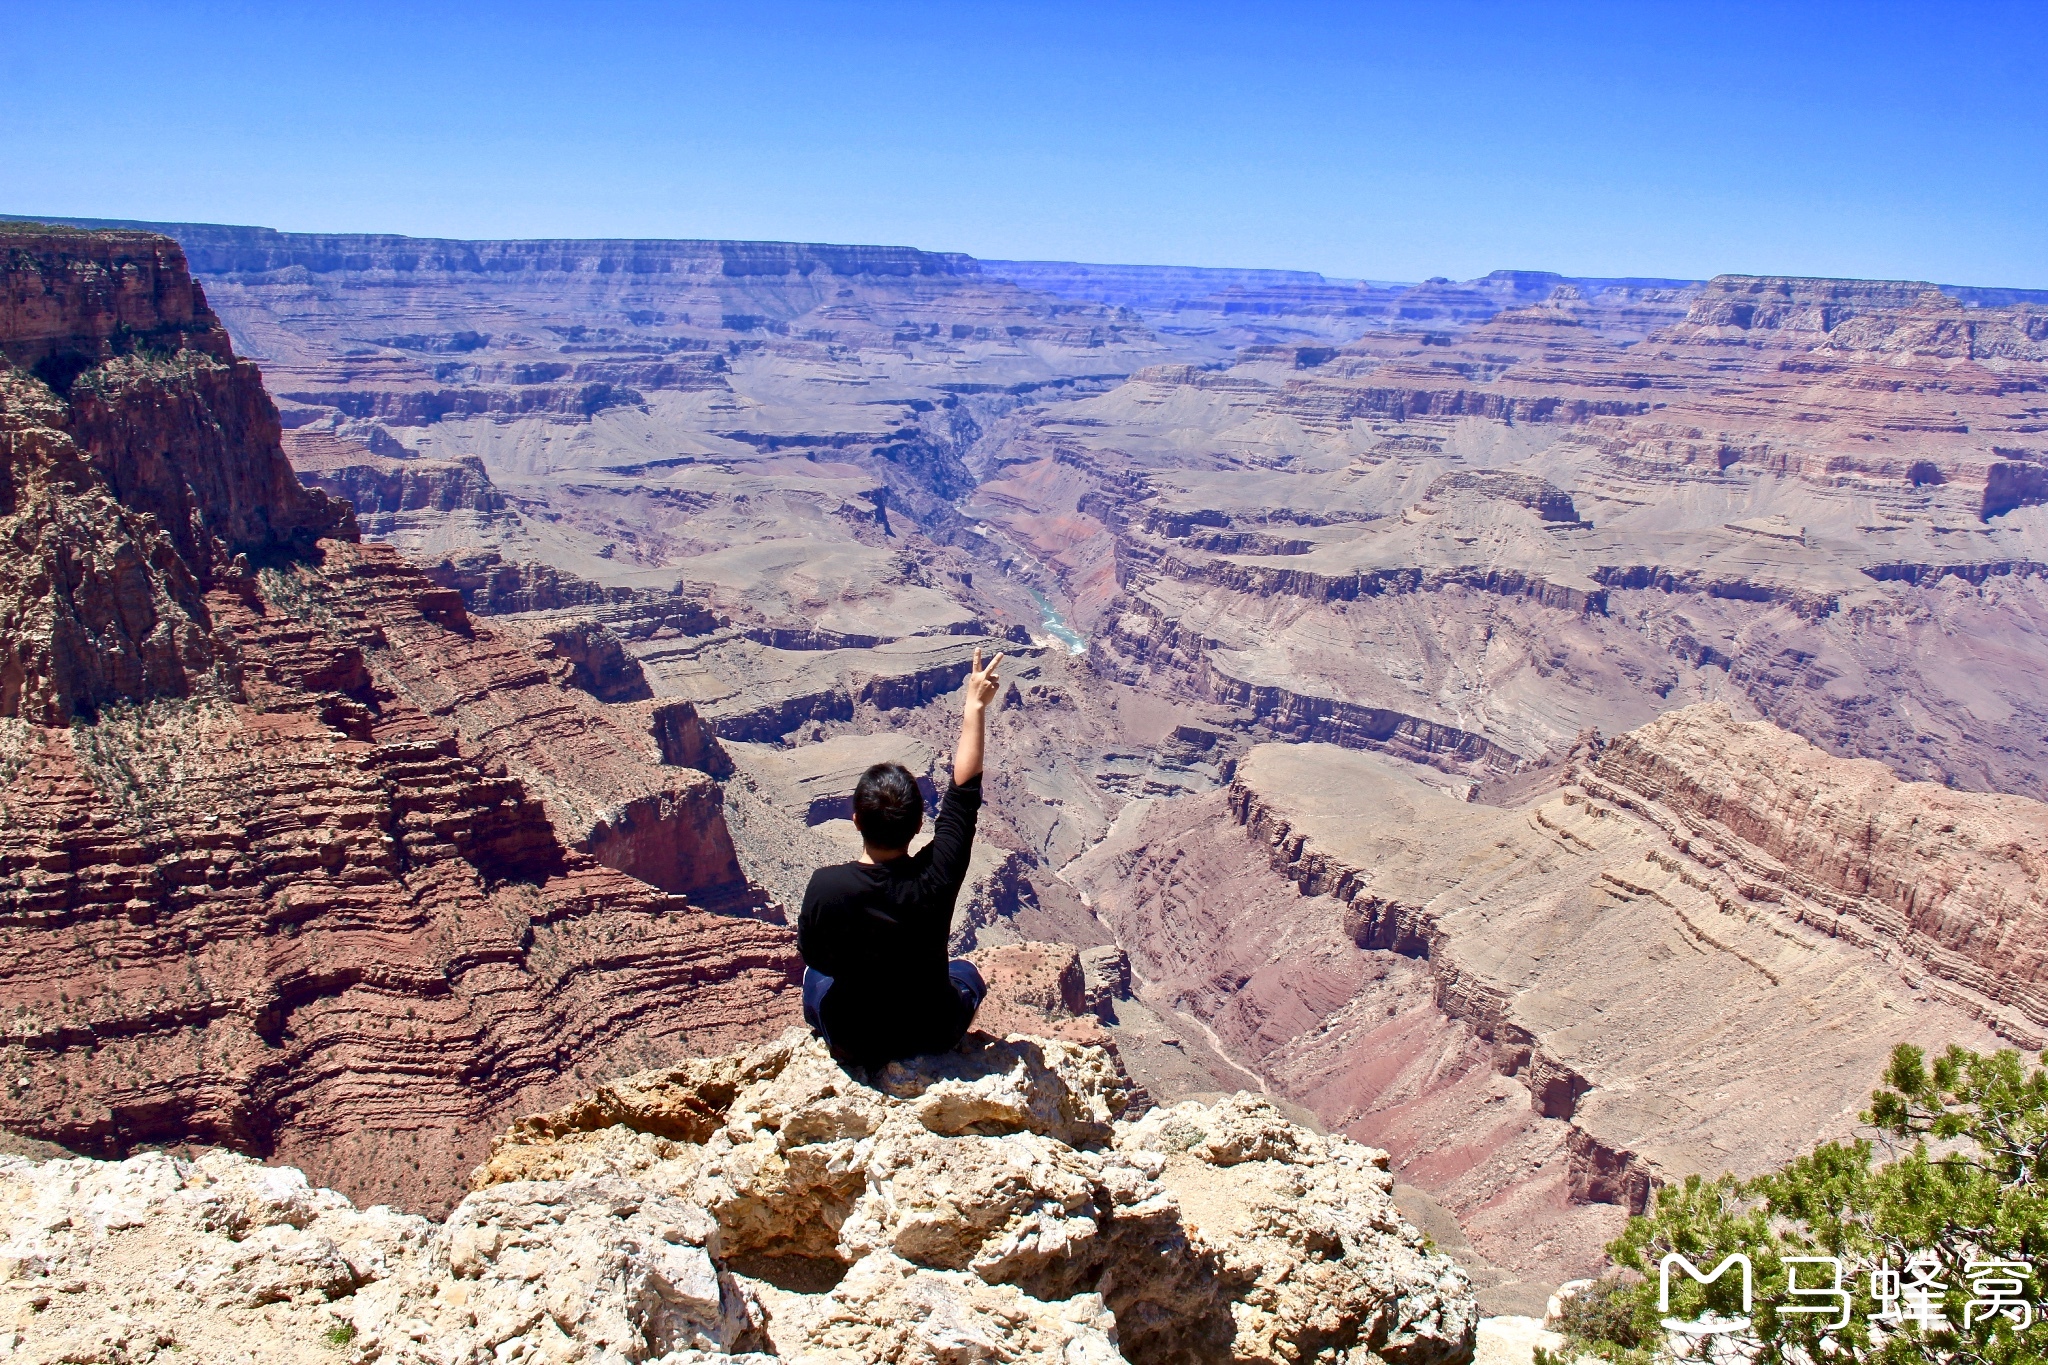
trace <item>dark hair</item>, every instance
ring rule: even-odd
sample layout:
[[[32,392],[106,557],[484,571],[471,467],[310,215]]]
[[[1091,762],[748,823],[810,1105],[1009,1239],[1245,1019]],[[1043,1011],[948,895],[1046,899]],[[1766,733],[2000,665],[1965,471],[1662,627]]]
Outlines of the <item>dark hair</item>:
[[[924,800],[912,773],[901,764],[884,762],[869,767],[859,780],[853,799],[853,818],[865,842],[878,848],[905,849],[922,826]]]

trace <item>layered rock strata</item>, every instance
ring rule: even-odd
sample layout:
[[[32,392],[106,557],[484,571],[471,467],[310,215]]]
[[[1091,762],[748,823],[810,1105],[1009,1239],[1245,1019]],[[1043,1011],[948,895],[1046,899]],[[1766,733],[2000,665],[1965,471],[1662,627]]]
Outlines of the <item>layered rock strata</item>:
[[[1005,418],[975,450],[972,512],[992,542],[1043,571],[1106,677],[1231,708],[1254,733],[1378,749],[1484,778],[1562,753],[1587,729],[1617,733],[1682,704],[1720,699],[1843,755],[1877,758],[1902,776],[2042,797],[2042,703],[2030,683],[2045,605],[2028,565],[2044,559],[2038,397],[2048,376],[2042,297],[1915,284],[1726,276],[1689,289],[1648,328],[1625,320],[1572,282],[1469,318],[1374,328],[1335,348],[1242,346],[1224,366],[1152,365],[1111,392]]]
[[[382,456],[323,431],[303,430],[284,433],[283,442],[294,471],[304,483],[350,501],[362,531],[378,539],[389,539],[401,525],[420,520],[445,521],[458,512],[484,519],[506,511],[507,501],[493,485],[480,461],[473,459],[450,461]]]
[[[10,360],[73,356],[81,365],[0,372],[0,609],[9,651],[0,682],[6,788],[0,815],[0,987],[8,1008],[0,1127],[109,1156],[143,1142],[205,1141],[288,1158],[356,1195],[438,1206],[510,1110],[546,1102],[591,1074],[760,1037],[788,1020],[795,961],[785,930],[705,911],[749,902],[709,774],[663,763],[669,753],[715,768],[716,744],[684,713],[598,703],[556,643],[478,626],[457,594],[410,569],[388,547],[356,544],[348,507],[297,484],[254,367],[235,359],[171,242],[137,235],[12,232],[1,237]]]
[[[1483,1252],[1502,1266],[1560,1278],[1597,1266],[1600,1245],[1658,1181],[1697,1171],[1761,1172],[1819,1141],[1848,1135],[1894,1043],[2041,1046],[2048,1029],[2031,984],[2048,882],[2035,852],[2048,837],[2048,810],[2032,801],[1899,781],[1878,764],[1837,759],[1778,729],[1708,705],[1674,713],[1596,749],[1555,788],[1506,810],[1473,804],[1369,755],[1321,745],[1254,748],[1224,795],[1137,809],[1068,873],[1116,932],[1141,980],[1207,1021],[1229,1047],[1334,1126],[1393,1150],[1405,1178],[1445,1199]]]

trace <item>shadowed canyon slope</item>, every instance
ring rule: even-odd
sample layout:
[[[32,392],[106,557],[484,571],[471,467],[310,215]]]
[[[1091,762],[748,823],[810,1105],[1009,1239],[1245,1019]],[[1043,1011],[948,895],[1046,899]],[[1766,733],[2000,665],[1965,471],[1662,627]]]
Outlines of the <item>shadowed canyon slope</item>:
[[[8,408],[19,452],[10,468],[22,511],[17,595],[31,644],[6,684],[43,807],[9,826],[12,888],[96,906],[68,946],[133,1022],[93,1033],[54,967],[14,1045],[37,1083],[0,1122],[98,1151],[184,1127],[319,1164],[372,1056],[411,1056],[443,1177],[475,1154],[469,1134],[545,1075],[758,1034],[786,1017],[787,917],[812,866],[850,854],[850,782],[885,757],[939,786],[973,652],[1007,650],[983,827],[953,937],[959,951],[1051,939],[1081,950],[1059,977],[1156,1099],[1259,1086],[1394,1154],[1398,1175],[1448,1204],[1499,1276],[1545,1285],[1583,1270],[1653,1181],[1691,1170],[1755,1170],[1850,1127],[1885,1050],[1898,1041],[2039,1044],[2048,645],[2048,299],[2016,291],[1801,279],[1599,280],[1517,271],[1401,286],[1292,273],[986,262],[908,249],[710,242],[445,242],[174,225],[207,296],[83,327],[16,303]],[[158,415],[182,403],[234,475],[162,474],[135,453],[143,384]],[[185,953],[172,928],[199,908],[246,916],[172,976],[129,966]],[[204,313],[208,299],[278,399],[277,418]],[[128,1066],[197,1080],[87,1093]]]

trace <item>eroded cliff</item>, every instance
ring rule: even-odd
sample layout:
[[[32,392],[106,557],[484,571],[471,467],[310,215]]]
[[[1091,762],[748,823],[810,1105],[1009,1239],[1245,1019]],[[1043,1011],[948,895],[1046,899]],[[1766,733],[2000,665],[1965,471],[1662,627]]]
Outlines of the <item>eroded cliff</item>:
[[[10,652],[0,679],[7,790],[0,818],[0,976],[8,1005],[0,1126],[87,1152],[116,1155],[141,1142],[205,1141],[292,1160],[355,1195],[440,1207],[505,1115],[605,1072],[764,1035],[787,1021],[794,959],[785,930],[706,910],[753,903],[736,864],[702,735],[691,768],[671,765],[689,718],[599,704],[548,641],[479,626],[456,591],[433,583],[382,546],[357,544],[348,505],[301,487],[282,454],[277,419],[253,366],[236,359],[174,243],[146,235],[12,229],[0,236],[0,340],[10,364],[0,375],[0,617]]]
[[[1222,795],[1137,809],[1068,873],[1114,929],[1152,992],[1205,1018],[1229,1046],[1332,1125],[1393,1151],[1405,1178],[1441,1196],[1497,1265],[1556,1278],[1592,1269],[1626,1211],[1642,1209],[1653,1183],[1696,1171],[1762,1172],[1822,1140],[1853,1135],[1869,1082],[1895,1043],[2041,1046],[2048,1024],[2035,984],[2048,808],[2034,801],[1900,781],[1878,764],[1834,758],[1776,727],[1706,704],[1581,751],[1561,786],[1504,809],[1477,804],[1375,756],[1326,745],[1258,746]]]

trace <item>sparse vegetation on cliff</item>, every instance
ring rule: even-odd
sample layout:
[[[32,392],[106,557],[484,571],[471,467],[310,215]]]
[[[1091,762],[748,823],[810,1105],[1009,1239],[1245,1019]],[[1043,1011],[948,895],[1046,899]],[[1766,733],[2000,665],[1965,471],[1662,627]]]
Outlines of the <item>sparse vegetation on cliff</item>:
[[[256,572],[263,600],[294,620],[324,630],[337,632],[347,639],[348,629],[327,599],[326,589],[318,574],[301,563],[287,562],[281,565],[263,567]]]
[[[2013,1050],[1982,1054],[1952,1046],[1930,1064],[1920,1049],[1902,1044],[1896,1051],[1864,1119],[1880,1130],[1880,1139],[1830,1143],[1757,1180],[1691,1178],[1661,1191],[1650,1215],[1633,1219],[1608,1251],[1622,1273],[1599,1282],[1564,1312],[1568,1360],[1577,1351],[1615,1362],[1651,1362],[1667,1322],[1695,1322],[1705,1314],[1740,1321],[1723,1336],[1764,1364],[1810,1361],[1820,1365],[1914,1365],[1928,1361],[2013,1365],[2045,1359],[2034,1328],[2048,1255],[2048,1191],[2041,1178],[2048,1155],[2048,1070],[2027,1067]],[[1748,1305],[1738,1266],[1704,1284],[1677,1268],[1669,1276],[1669,1306],[1660,1308],[1660,1271],[1666,1256],[1681,1256],[1709,1275],[1735,1252],[1746,1255],[1754,1271]]]
[[[189,383],[202,371],[222,372],[227,368],[206,353],[190,350],[165,350],[137,338],[137,334],[127,332],[110,339],[117,352],[115,356],[81,371],[69,386],[71,394],[89,393],[103,401],[113,401],[126,391],[146,382],[167,385]],[[122,345],[134,346],[132,350],[121,350]]]
[[[205,772],[204,763],[218,761],[215,749],[240,750],[247,761],[260,764],[264,756],[236,734],[239,725],[231,705],[216,698],[157,698],[143,703],[120,702],[102,709],[94,720],[75,720],[71,728],[72,746],[80,765],[103,800],[133,817],[169,816],[180,808],[186,783]]]

